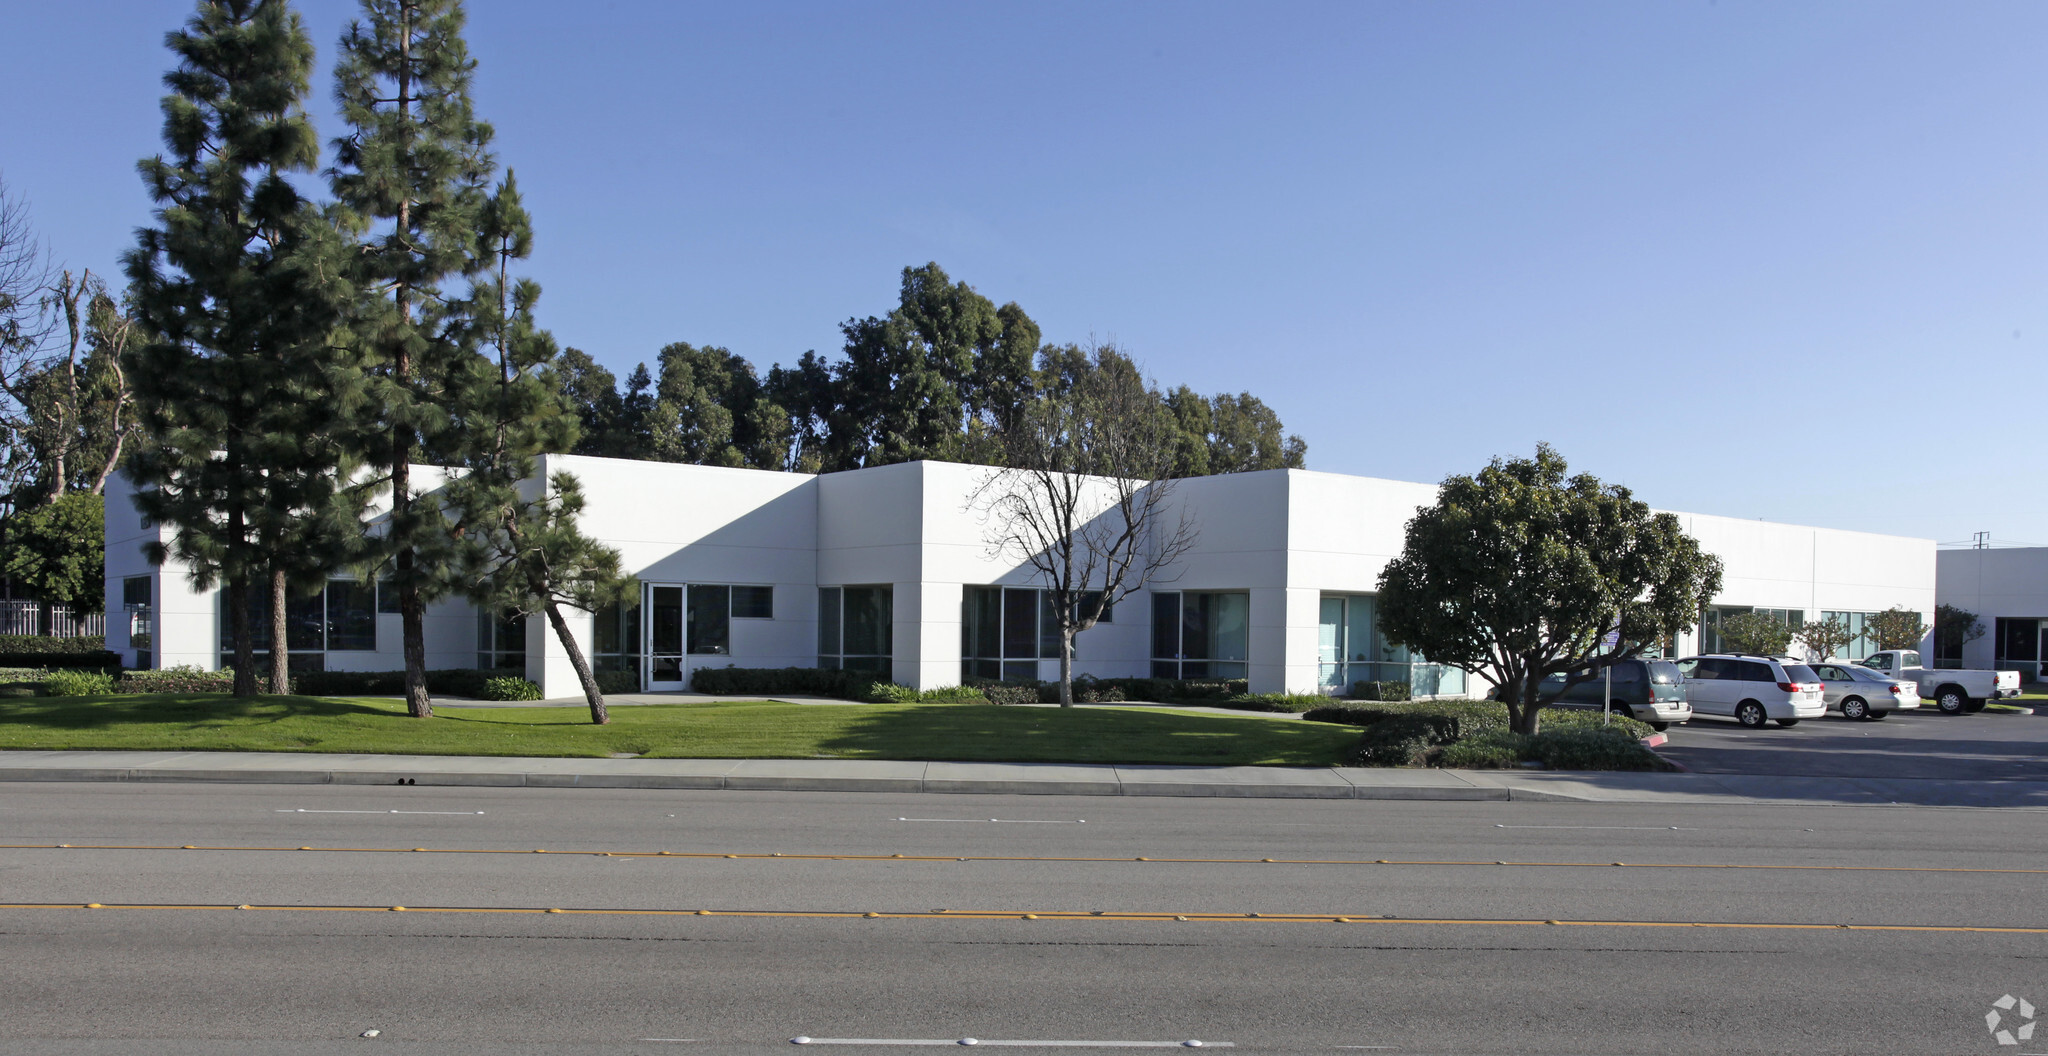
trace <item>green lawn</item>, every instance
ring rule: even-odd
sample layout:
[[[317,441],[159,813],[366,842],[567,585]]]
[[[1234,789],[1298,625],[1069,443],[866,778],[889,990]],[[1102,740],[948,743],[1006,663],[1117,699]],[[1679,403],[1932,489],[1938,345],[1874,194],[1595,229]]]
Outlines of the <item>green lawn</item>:
[[[1237,717],[1137,709],[1058,709],[967,704],[801,705],[744,701],[614,707],[609,726],[591,726],[586,708],[441,709],[433,720],[410,720],[399,700],[273,696],[240,701],[220,694],[158,694],[0,700],[0,749],[257,751],[452,755],[600,757],[622,752],[657,758],[809,758],[1245,765],[1331,765],[1359,740],[1356,728],[1252,715]]]

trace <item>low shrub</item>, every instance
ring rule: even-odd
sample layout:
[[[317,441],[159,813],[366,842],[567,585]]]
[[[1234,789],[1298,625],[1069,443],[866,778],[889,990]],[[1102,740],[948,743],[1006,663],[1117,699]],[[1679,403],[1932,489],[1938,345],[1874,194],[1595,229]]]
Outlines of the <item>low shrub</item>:
[[[1348,705],[1336,704],[1314,708],[1303,714],[1306,720],[1365,726],[1369,727],[1387,719],[1405,716],[1420,716],[1450,722],[1454,730],[1453,740],[1508,728],[1507,707],[1499,702],[1447,699],[1443,700],[1390,702]]]
[[[910,687],[890,682],[875,682],[867,685],[858,699],[873,703],[917,703],[920,698],[920,692]]]
[[[922,691],[916,693],[916,701],[926,703],[986,703],[986,698],[979,688],[967,686],[946,686]]]
[[[1098,679],[1088,676],[1078,676],[1072,682],[1073,700],[1077,703],[1112,703],[1123,702],[1126,698],[1119,680]],[[1031,682],[1037,689],[1039,703],[1055,704],[1060,702],[1060,684],[1056,681]]]
[[[1353,683],[1351,698],[1358,700],[1391,702],[1406,701],[1411,698],[1411,687],[1409,683],[1398,681],[1376,681],[1362,680]]]
[[[1666,771],[1676,769],[1653,752],[1645,748],[1626,729],[1594,727],[1548,729],[1526,739],[1523,756],[1555,770]]]
[[[1240,710],[1289,713],[1298,714],[1337,704],[1333,698],[1319,694],[1300,694],[1278,693],[1256,694],[1243,693],[1234,695],[1215,702],[1216,706]]]
[[[977,686],[989,703],[999,705],[1027,705],[1041,702],[1041,690],[1037,683],[998,682],[979,683]]]
[[[1621,731],[1631,738],[1639,739],[1652,735],[1655,731],[1648,723],[1617,715],[1611,716],[1611,723],[1603,724],[1603,713],[1598,709],[1575,708],[1544,708],[1539,713],[1539,731],[1567,729],[1613,729]]]
[[[1475,769],[1510,769],[1518,767],[1524,758],[1530,738],[1504,730],[1496,730],[1444,746],[1436,759],[1437,765],[1446,768]]]
[[[299,693],[315,696],[398,696],[404,694],[404,675],[402,671],[361,672],[353,671],[307,671],[296,673],[293,677],[294,688]]]
[[[500,701],[530,701],[543,699],[542,689],[530,680],[517,676],[500,676],[485,680],[477,699]]]
[[[1416,714],[1388,716],[1366,727],[1350,758],[1353,765],[1377,767],[1409,767],[1427,765],[1431,750],[1456,740],[1456,722],[1446,717]]]
[[[607,695],[639,692],[641,687],[640,677],[638,671],[622,671],[613,670],[593,672],[600,693]]]
[[[37,680],[36,682],[16,682],[0,684],[0,699],[23,699],[49,696],[46,684]]]
[[[102,695],[114,693],[115,677],[102,671],[60,670],[51,673],[44,683],[45,695],[61,697]]]

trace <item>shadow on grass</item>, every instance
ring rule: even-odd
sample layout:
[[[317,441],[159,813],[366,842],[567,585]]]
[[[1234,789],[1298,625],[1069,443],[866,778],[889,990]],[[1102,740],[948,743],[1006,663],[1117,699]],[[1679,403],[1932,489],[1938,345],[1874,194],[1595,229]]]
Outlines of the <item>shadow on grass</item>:
[[[241,699],[226,694],[144,694],[76,697],[53,697],[0,701],[0,725],[78,730],[108,729],[129,725],[176,724],[196,727],[217,724],[249,725],[298,718],[333,718],[353,716],[391,716],[391,711],[354,701],[300,696],[263,696]]]
[[[1323,766],[1337,764],[1358,738],[1355,727],[1205,715],[1168,714],[1117,709],[1061,709],[958,704],[882,708],[859,717],[840,734],[820,740],[820,749],[847,757],[954,761]]]

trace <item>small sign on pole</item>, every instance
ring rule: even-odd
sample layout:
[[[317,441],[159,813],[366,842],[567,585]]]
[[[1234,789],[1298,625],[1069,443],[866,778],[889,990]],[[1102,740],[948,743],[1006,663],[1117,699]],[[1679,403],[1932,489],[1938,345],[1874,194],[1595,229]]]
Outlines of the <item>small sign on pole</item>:
[[[1611,725],[1612,689],[1612,662],[1605,667],[1604,678],[1603,705],[1603,725]],[[1621,640],[1618,620],[1616,626],[1604,635],[1601,641],[1601,651],[1612,651]]]

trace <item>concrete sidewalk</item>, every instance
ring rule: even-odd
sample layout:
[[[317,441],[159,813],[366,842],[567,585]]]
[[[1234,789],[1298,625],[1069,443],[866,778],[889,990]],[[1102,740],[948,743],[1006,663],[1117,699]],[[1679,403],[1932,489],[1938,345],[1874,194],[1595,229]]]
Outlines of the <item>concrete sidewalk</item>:
[[[1738,775],[1569,772],[931,762],[821,759],[618,759],[203,752],[0,751],[0,781],[228,782],[237,783],[472,786],[1149,796],[1386,800],[1672,803],[1756,803],[2005,807],[2048,809],[2048,782],[1742,776]]]

